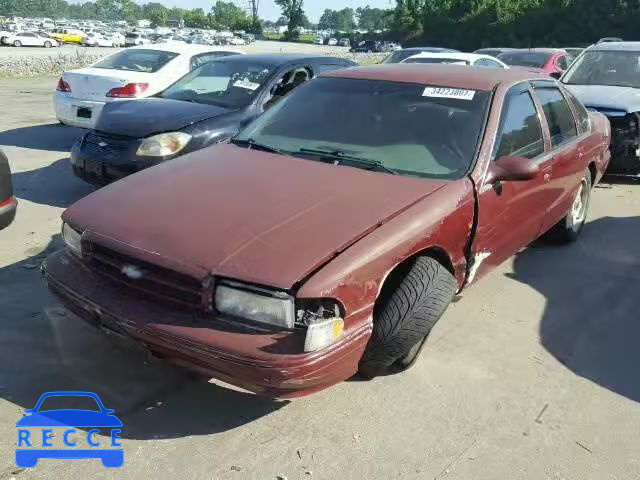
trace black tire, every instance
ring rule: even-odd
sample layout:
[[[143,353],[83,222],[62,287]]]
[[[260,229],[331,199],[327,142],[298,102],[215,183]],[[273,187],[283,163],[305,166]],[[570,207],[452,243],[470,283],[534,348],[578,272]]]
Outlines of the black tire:
[[[14,47],[22,47],[22,43],[20,41],[16,40],[15,42],[14,40],[14,44],[13,42]]]
[[[373,332],[359,365],[359,373],[361,377],[370,378],[392,371],[402,371],[412,366],[418,357],[430,332],[445,311],[457,291],[457,286],[454,276],[441,264],[431,257],[419,257],[395,276],[382,291],[380,298],[374,309],[374,319]]]
[[[564,218],[553,227],[546,236],[546,238],[557,243],[568,243],[575,242],[579,236],[585,223],[588,212],[592,190],[592,182],[591,173],[588,168],[584,173],[580,184],[580,188],[575,197],[571,207]],[[579,198],[582,194],[581,200],[582,210],[578,216],[574,209]]]
[[[44,47],[46,48],[50,48],[52,47],[52,43],[48,41],[45,41],[44,43]]]

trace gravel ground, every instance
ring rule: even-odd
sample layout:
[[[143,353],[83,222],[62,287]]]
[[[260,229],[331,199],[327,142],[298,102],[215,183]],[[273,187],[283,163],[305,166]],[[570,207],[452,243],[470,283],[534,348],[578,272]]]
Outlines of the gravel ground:
[[[65,70],[87,66],[118,50],[111,48],[91,48],[76,46],[66,45],[59,48],[50,49],[21,47],[0,47],[0,77],[28,77],[42,75],[56,75]],[[232,46],[248,53],[266,53],[281,52],[290,53],[301,52],[313,54],[332,55],[349,58],[362,63],[370,63],[382,59],[387,54],[350,54],[346,47],[333,47],[287,42],[263,41],[257,41],[253,44],[244,46]]]
[[[70,173],[68,150],[81,131],[56,125],[50,102],[56,78],[43,79],[0,80],[0,103],[9,114],[0,117],[0,144],[9,156],[20,205],[15,223],[0,234],[0,420],[0,479],[173,478],[198,479],[434,479],[628,480],[640,478],[640,413],[639,350],[640,272],[640,184],[605,184],[595,189],[588,222],[578,243],[567,247],[536,245],[523,251],[479,283],[448,310],[433,332],[416,366],[405,373],[368,382],[348,381],[312,396],[289,402],[275,402],[200,381],[161,361],[149,363],[140,354],[114,347],[110,341],[61,308],[45,288],[37,267],[45,254],[61,245],[59,215],[65,207],[93,190]],[[122,431],[125,465],[119,470],[104,469],[98,460],[41,460],[35,469],[18,469],[13,462],[17,436],[15,424],[24,409],[33,407],[42,392],[61,389],[95,391],[125,424]]]

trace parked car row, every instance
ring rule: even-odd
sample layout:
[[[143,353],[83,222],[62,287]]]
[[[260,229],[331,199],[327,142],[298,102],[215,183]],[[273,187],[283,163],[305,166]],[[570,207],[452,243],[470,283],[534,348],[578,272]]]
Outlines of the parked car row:
[[[537,67],[515,68],[491,56],[427,49],[395,52],[397,61],[362,68],[337,57],[298,55],[243,55],[226,52],[193,66],[193,57],[170,46],[133,47],[80,74],[64,73],[60,83],[68,106],[76,91],[101,95],[91,100],[101,105],[89,115],[92,127],[72,149],[72,166],[77,175],[96,185],[109,184],[71,206],[63,215],[65,249],[48,257],[42,271],[51,290],[74,312],[93,325],[132,338],[152,353],[186,367],[265,395],[285,398],[311,394],[358,373],[367,378],[409,368],[416,360],[432,329],[455,296],[541,235],[563,244],[577,240],[585,224],[593,187],[602,179],[611,159],[612,128],[604,113],[585,108],[569,78],[596,78],[589,51],[582,54],[560,83]],[[186,71],[162,87],[151,87],[154,76],[176,69],[169,63],[183,54]],[[115,85],[106,68],[131,77]],[[600,74],[621,68],[611,59]],[[95,75],[89,88],[76,77]],[[619,53],[611,43],[597,54]]]

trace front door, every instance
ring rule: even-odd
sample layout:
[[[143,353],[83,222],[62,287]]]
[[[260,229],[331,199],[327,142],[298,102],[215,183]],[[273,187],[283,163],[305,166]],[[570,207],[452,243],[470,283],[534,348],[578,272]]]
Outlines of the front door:
[[[529,181],[485,183],[478,184],[478,198],[479,206],[478,223],[472,250],[472,256],[468,283],[474,281],[502,263],[538,237],[545,213],[550,204],[550,200],[545,191],[552,177],[553,162],[543,130],[539,111],[534,102],[528,83],[523,83],[512,87],[506,95],[494,150],[492,162],[504,156],[517,156],[526,158],[539,164],[541,170],[537,177]]]

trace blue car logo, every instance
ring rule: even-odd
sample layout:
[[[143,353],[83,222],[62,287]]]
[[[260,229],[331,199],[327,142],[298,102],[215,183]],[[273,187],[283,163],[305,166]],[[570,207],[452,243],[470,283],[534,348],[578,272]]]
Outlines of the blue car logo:
[[[34,408],[25,410],[25,416],[16,423],[18,430],[18,445],[15,456],[17,466],[23,468],[35,467],[39,458],[62,459],[77,459],[100,458],[104,467],[117,468],[124,464],[124,453],[119,442],[122,423],[114,414],[114,410],[105,408],[97,395],[91,392],[71,391],[47,392],[41,396]],[[41,409],[44,400],[53,397],[92,397],[100,410],[66,409],[45,410]],[[109,448],[105,448],[95,436],[101,432],[98,428],[92,428],[85,433],[69,427],[99,427],[111,429]],[[52,428],[65,428],[62,438],[63,445],[69,448],[54,448]],[[78,443],[84,444],[86,440],[87,448],[78,447]]]

